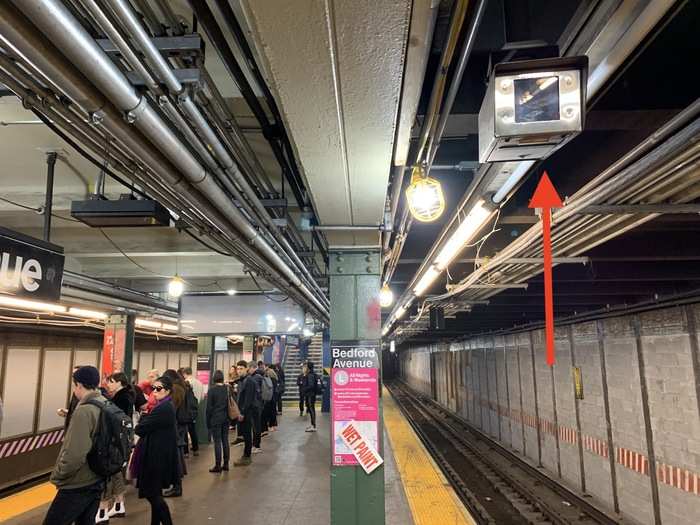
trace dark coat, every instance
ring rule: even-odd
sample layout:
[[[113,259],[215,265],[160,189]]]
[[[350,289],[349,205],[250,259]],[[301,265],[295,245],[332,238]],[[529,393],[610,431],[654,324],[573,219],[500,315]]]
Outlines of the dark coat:
[[[229,388],[227,385],[217,384],[210,388],[207,396],[206,419],[207,427],[210,429],[216,426],[228,423],[228,410]]]
[[[130,418],[133,416],[134,406],[134,394],[130,387],[128,386],[121,389],[112,397],[111,401],[119,408]]]
[[[177,435],[175,409],[172,402],[168,400],[157,405],[149,414],[142,417],[135,430],[136,434],[141,438],[137,446],[138,462],[137,484],[140,498],[160,493],[162,489],[178,484],[182,476],[182,471],[177,443]]]
[[[314,371],[309,371],[309,373],[305,376],[305,380],[302,389],[303,395],[307,397],[316,395],[317,376]]]
[[[262,378],[263,377],[257,374],[247,375],[240,385],[238,396],[238,403],[239,409],[242,415],[245,415],[254,410],[260,410],[262,406],[261,388]]]

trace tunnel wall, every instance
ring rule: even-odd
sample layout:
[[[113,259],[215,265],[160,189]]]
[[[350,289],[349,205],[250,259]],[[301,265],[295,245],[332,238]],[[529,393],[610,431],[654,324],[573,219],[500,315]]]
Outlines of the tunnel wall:
[[[697,327],[700,323],[700,305],[689,305],[559,327],[555,334],[556,363],[552,368],[546,365],[543,330],[475,338],[457,343],[426,345],[400,349],[400,375],[413,388],[433,398],[491,437],[543,469],[568,487],[593,496],[595,500],[633,522],[654,524],[656,512],[664,524],[697,525],[700,521],[700,373]],[[584,398],[576,399],[573,367],[580,367]]]

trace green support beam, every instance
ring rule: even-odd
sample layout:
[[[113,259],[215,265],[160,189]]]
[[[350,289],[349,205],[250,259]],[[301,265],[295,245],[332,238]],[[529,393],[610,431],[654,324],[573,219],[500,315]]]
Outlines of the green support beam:
[[[330,333],[331,341],[369,340],[380,341],[381,321],[378,299],[380,287],[380,251],[374,251],[329,251],[330,270]],[[383,464],[368,475],[360,466],[331,466],[331,525],[385,525],[385,504],[384,469]],[[379,454],[383,456],[383,417],[380,397],[378,422],[379,444]]]

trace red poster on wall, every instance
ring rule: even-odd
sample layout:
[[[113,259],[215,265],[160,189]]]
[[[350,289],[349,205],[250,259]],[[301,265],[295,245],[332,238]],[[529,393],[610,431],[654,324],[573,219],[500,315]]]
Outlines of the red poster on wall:
[[[102,359],[101,366],[101,375],[103,382],[110,375],[117,372],[122,372],[124,368],[126,336],[126,326],[122,325],[106,325],[104,330]]]

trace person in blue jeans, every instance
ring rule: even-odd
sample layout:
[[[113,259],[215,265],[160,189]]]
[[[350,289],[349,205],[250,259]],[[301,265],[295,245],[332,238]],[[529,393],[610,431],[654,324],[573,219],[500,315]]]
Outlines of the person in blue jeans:
[[[230,452],[229,435],[228,401],[230,394],[228,386],[224,384],[224,376],[222,370],[217,370],[213,376],[214,385],[209,390],[207,398],[206,415],[206,419],[207,427],[211,433],[214,441],[215,465],[209,471],[213,473],[217,473],[229,470],[229,462]]]

